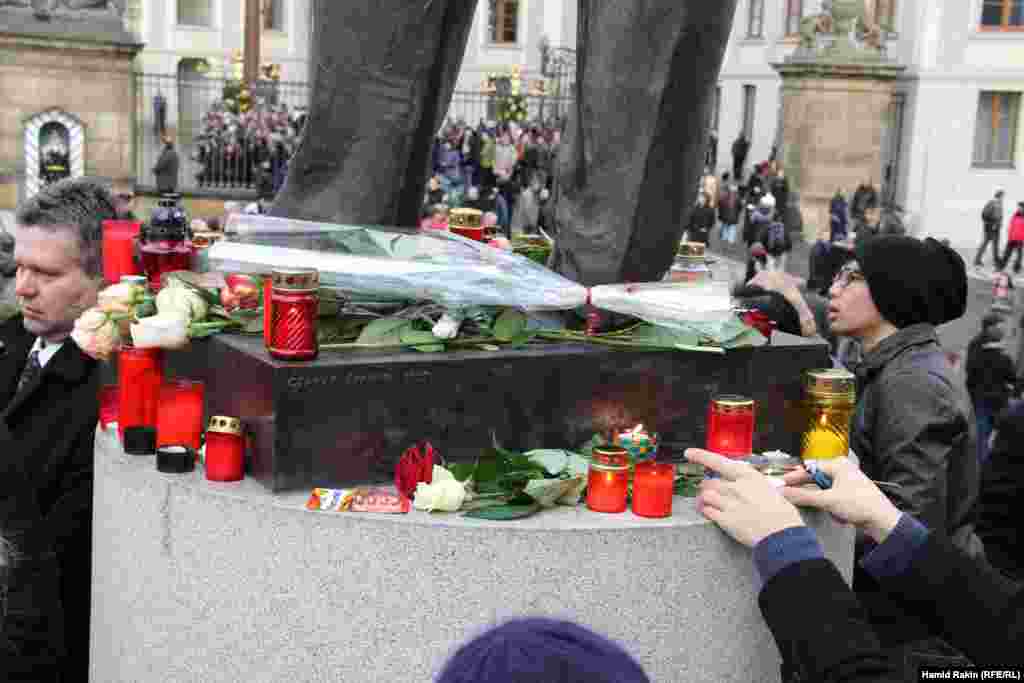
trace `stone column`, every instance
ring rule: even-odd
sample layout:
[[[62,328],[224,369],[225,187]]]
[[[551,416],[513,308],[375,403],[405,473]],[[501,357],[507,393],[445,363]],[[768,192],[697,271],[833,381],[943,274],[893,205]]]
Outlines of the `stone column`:
[[[842,189],[848,198],[859,184],[869,180],[878,188],[881,182],[885,133],[898,79],[906,68],[880,58],[857,61],[835,61],[824,58],[792,58],[781,64],[774,65],[782,79],[782,139],[779,157],[783,162],[791,187],[791,203],[798,202],[802,213],[805,239],[814,240],[818,228],[829,227],[829,203],[837,189]]]

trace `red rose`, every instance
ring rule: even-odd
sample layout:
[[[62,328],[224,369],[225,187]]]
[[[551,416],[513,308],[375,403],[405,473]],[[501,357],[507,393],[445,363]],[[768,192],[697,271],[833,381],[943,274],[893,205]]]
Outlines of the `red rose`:
[[[257,309],[262,303],[261,283],[253,276],[242,274],[230,274],[225,277],[226,288],[221,291],[221,301],[226,310],[231,311],[236,308],[245,309]]]
[[[413,498],[418,482],[431,483],[434,461],[434,451],[430,442],[424,442],[406,450],[401,457],[395,468],[395,485],[398,491],[408,498]]]

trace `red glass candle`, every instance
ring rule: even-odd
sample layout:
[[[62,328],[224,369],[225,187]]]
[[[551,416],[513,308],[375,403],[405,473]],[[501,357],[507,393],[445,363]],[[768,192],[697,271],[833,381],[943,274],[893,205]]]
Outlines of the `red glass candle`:
[[[263,332],[265,345],[268,349],[271,344],[271,332],[273,328],[273,315],[272,294],[273,288],[272,277],[266,275],[263,279],[262,299],[263,297]]]
[[[629,459],[627,450],[617,447],[598,447],[593,449],[592,460],[589,468],[586,501],[587,507],[596,512],[619,513],[626,511],[629,480]]]
[[[751,456],[755,417],[754,400],[745,397],[732,395],[723,395],[713,399],[709,407],[707,421],[707,450],[733,458]]]
[[[675,477],[675,468],[673,464],[648,461],[636,465],[634,470],[632,504],[633,513],[640,516],[656,518],[671,516]]]
[[[140,275],[141,271],[135,259],[135,247],[142,223],[132,221],[108,220],[102,223],[103,233],[103,268],[105,281],[109,284],[118,283],[123,275]]]
[[[124,430],[128,427],[139,426],[156,427],[160,390],[163,383],[162,349],[125,347],[118,353],[119,395],[119,432],[123,441]]]
[[[120,390],[118,385],[105,385],[100,389],[99,396],[99,417],[101,428],[106,429],[108,425],[119,422],[119,394]]]
[[[244,442],[239,418],[220,416],[213,416],[210,421],[206,436],[205,467],[207,481],[230,482],[242,480],[244,476]]]
[[[157,420],[157,446],[186,446],[197,451],[201,445],[201,438],[204,422],[204,410],[205,388],[201,381],[182,379],[173,379],[164,384],[161,391]]]
[[[187,271],[191,269],[191,263],[193,248],[190,242],[178,242],[162,241],[143,244],[141,249],[143,265],[149,282],[150,289],[155,293],[159,292],[162,286],[162,276],[167,273],[178,271]]]
[[[268,351],[273,357],[288,361],[311,360],[318,355],[317,326],[317,317],[319,309],[319,274],[315,269],[276,270],[272,275],[272,289],[271,300],[272,318]]]

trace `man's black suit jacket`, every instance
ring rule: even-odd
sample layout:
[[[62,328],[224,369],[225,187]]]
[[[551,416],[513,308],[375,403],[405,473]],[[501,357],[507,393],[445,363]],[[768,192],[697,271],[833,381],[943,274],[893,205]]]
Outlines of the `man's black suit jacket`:
[[[7,669],[5,680],[15,680],[79,682],[88,680],[89,624],[91,588],[91,546],[94,434],[98,418],[99,363],[85,355],[70,338],[49,361],[38,378],[18,393],[17,384],[36,336],[25,331],[20,315],[0,325],[0,490],[0,530],[14,545],[20,557],[9,572],[6,614],[3,627],[6,655],[0,663],[0,673]]]

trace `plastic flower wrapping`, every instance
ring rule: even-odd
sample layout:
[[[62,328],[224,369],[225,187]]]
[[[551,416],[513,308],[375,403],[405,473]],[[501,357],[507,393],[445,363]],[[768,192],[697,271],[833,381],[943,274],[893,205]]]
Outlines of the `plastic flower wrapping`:
[[[233,215],[225,228],[226,238],[209,249],[210,266],[226,273],[264,274],[278,268],[315,267],[320,273],[321,286],[345,297],[379,301],[432,302],[454,309],[482,306],[513,307],[528,311],[572,310],[589,303],[598,308],[635,317],[660,326],[697,331],[713,339],[734,334],[734,320],[727,282],[610,284],[586,288],[525,257],[450,233],[388,227],[335,225],[256,215]]]

